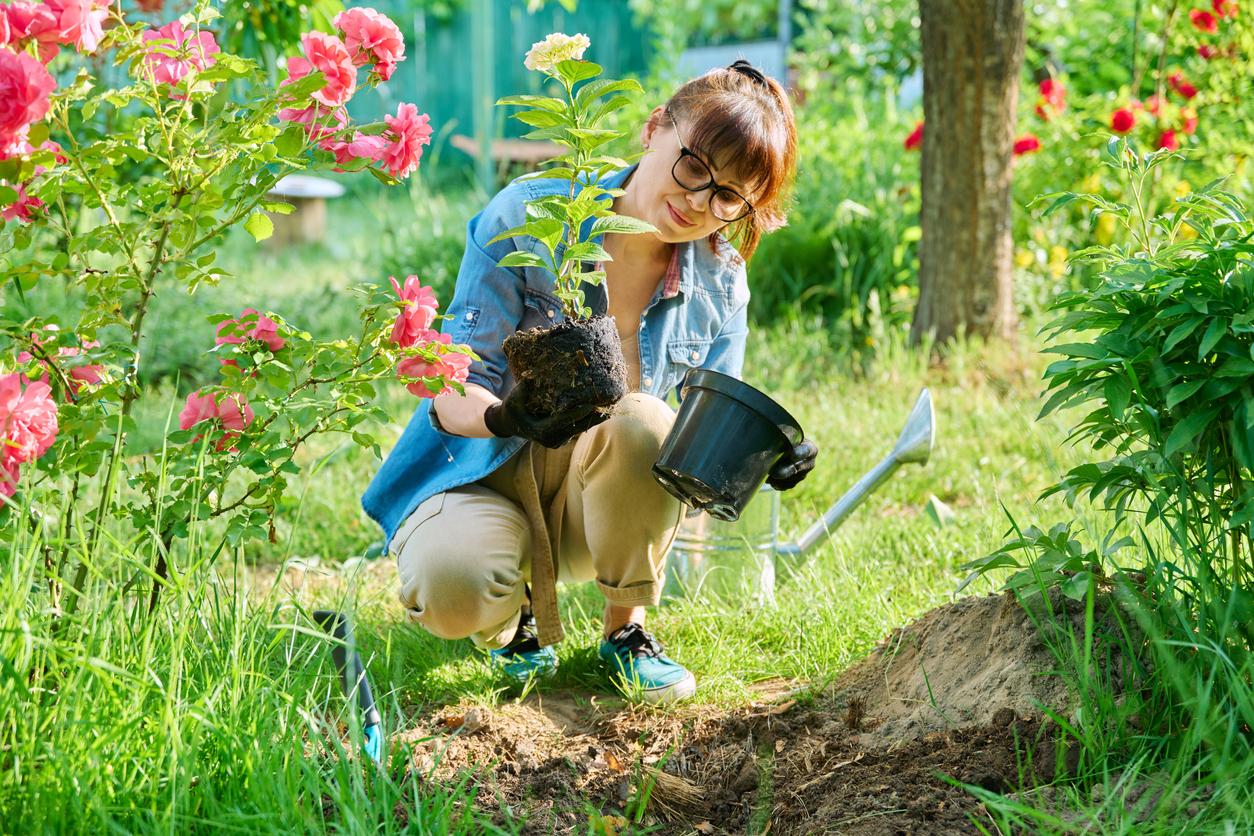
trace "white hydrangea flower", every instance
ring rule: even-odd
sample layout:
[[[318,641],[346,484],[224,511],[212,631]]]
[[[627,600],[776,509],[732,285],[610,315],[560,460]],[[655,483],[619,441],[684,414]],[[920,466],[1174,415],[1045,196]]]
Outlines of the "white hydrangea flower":
[[[543,40],[532,45],[525,58],[525,66],[528,70],[553,71],[558,63],[565,60],[582,59],[584,52],[590,45],[590,39],[584,34],[567,35],[563,33],[552,33]]]

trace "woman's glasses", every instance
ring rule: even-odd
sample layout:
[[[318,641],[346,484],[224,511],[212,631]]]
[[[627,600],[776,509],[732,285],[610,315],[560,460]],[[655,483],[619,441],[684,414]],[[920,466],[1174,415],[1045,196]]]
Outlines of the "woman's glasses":
[[[680,154],[672,168],[672,176],[677,184],[688,191],[699,192],[710,188],[714,190],[709,202],[711,212],[718,220],[728,223],[742,219],[754,211],[752,205],[737,192],[727,187],[718,185],[714,180],[711,170],[703,160],[687,147],[674,116],[668,111],[680,142]]]

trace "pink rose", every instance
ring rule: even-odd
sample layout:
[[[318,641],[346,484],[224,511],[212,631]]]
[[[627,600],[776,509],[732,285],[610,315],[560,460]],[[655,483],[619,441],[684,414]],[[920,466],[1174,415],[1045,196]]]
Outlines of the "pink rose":
[[[906,138],[903,143],[904,150],[915,150],[920,149],[923,141],[924,121],[919,121],[912,132]]]
[[[1185,134],[1191,135],[1195,133],[1198,125],[1198,117],[1196,111],[1190,108],[1182,108],[1181,115],[1182,120],[1180,128]]]
[[[398,178],[406,177],[417,168],[422,155],[422,146],[429,145],[432,132],[427,114],[418,114],[415,104],[401,103],[396,116],[384,116],[388,129],[384,135],[389,144],[384,151],[382,162],[392,176]]]
[[[1221,18],[1226,17],[1237,17],[1238,3],[1234,0],[1212,0],[1212,7],[1216,15]]]
[[[330,108],[317,103],[305,108],[285,108],[279,111],[278,116],[280,120],[304,125],[310,140],[316,142],[333,141],[337,131],[342,130],[348,123],[347,111],[343,108]]]
[[[1155,116],[1158,116],[1160,112],[1162,104],[1162,98],[1157,95],[1152,95],[1146,98],[1143,106],[1146,111]]]
[[[301,38],[304,56],[293,56],[288,59],[288,77],[284,85],[305,77],[315,70],[324,74],[325,85],[311,96],[315,101],[332,108],[338,107],[346,103],[352,95],[356,86],[357,71],[345,46],[337,37],[314,31],[303,34]]]
[[[29,222],[33,220],[37,211],[43,208],[45,204],[39,199],[26,193],[26,184],[18,184],[17,189],[18,195],[16,200],[0,210],[0,217],[5,221],[19,220],[25,222]]]
[[[397,63],[404,59],[404,42],[400,31],[388,17],[371,8],[351,8],[337,15],[332,23],[344,33],[344,43],[356,67],[374,62],[376,72],[382,80],[387,81],[391,76]]]
[[[0,453],[0,497],[10,497],[14,495],[20,475],[20,466],[16,460]]]
[[[421,282],[416,275],[411,275],[406,278],[403,288],[394,277],[389,277],[402,303],[402,307],[389,338],[395,343],[403,347],[413,346],[428,332],[435,319],[438,307],[438,302],[431,287],[422,286]]]
[[[69,367],[66,373],[71,395],[76,396],[84,384],[97,384],[103,379],[103,366],[96,364],[84,364]],[[56,357],[61,358],[82,356],[84,349],[98,348],[99,342],[92,340],[81,340],[82,347],[72,346],[61,346],[57,348]],[[35,358],[30,351],[21,351],[17,357],[18,364],[26,364],[32,362]],[[38,346],[44,346],[44,340],[36,333],[32,333],[31,340]],[[46,370],[37,380],[50,385],[50,373]],[[48,325],[44,332],[56,332],[60,329],[54,325]],[[48,333],[48,339],[55,339],[55,333]],[[41,360],[41,366],[47,367],[47,362]]]
[[[1125,108],[1119,108],[1111,115],[1111,128],[1115,133],[1126,134],[1132,130],[1135,126],[1135,115],[1132,110]]]
[[[1196,49],[1198,55],[1204,59],[1209,61],[1219,54],[1219,50],[1211,44],[1199,44]]]
[[[1018,156],[1037,151],[1041,148],[1041,144],[1038,138],[1031,134],[1026,134],[1013,142],[1013,155]]]
[[[103,21],[108,15],[108,0],[45,0],[45,5],[52,11],[58,22],[58,41],[64,44],[74,44],[78,52],[94,52],[103,36]]]
[[[464,383],[467,378],[471,359],[468,355],[450,352],[442,354],[433,362],[429,362],[418,356],[405,358],[398,363],[397,372],[398,378],[444,378],[446,385],[440,390],[434,393],[421,380],[406,384],[406,388],[415,396],[427,398],[449,393],[454,391],[447,383],[452,382]],[[441,334],[430,342],[437,344],[447,345],[451,344],[451,335]]]
[[[272,353],[276,353],[284,347],[285,343],[284,339],[278,336],[278,324],[272,319],[259,313],[256,309],[246,307],[238,319],[228,319],[219,323],[214,345],[239,345],[244,343],[247,338],[263,341]]]
[[[344,165],[359,159],[378,161],[382,159],[387,143],[381,136],[363,134],[357,131],[351,141],[347,141],[330,138],[322,140],[318,145],[324,150],[333,153],[338,164]]]
[[[17,0],[9,5],[0,7],[7,20],[9,30],[9,43],[16,44],[20,48],[28,42],[34,41],[38,48],[40,61],[46,64],[56,56],[59,50],[59,21],[57,16],[49,6],[24,0]]]
[[[21,374],[11,373],[0,377],[0,458],[9,458],[21,463],[32,461],[43,455],[55,440],[58,429],[56,403],[52,400],[50,386],[43,381],[31,381],[24,385]]]
[[[0,147],[8,147],[22,134],[27,126],[44,118],[49,108],[48,96],[55,87],[55,82],[43,65],[26,53],[16,53],[0,48]]]
[[[1175,130],[1163,130],[1158,138],[1157,147],[1161,149],[1175,150],[1179,148],[1179,142]]]
[[[176,85],[192,70],[204,70],[216,62],[214,55],[221,52],[212,32],[204,30],[194,33],[186,31],[178,19],[156,30],[144,31],[141,36],[143,42],[152,44],[153,48],[143,58],[144,67],[157,83]]]
[[[214,419],[217,415],[217,406],[212,394],[195,391],[188,395],[184,408],[180,414],[179,423],[180,429],[186,430],[203,421]]]
[[[226,431],[215,446],[218,451],[226,449],[234,438],[254,420],[254,413],[244,396],[239,393],[212,394],[195,391],[189,394],[183,410],[180,415],[180,429],[186,430],[203,422],[218,420]],[[197,441],[204,436],[198,435],[192,441]]]

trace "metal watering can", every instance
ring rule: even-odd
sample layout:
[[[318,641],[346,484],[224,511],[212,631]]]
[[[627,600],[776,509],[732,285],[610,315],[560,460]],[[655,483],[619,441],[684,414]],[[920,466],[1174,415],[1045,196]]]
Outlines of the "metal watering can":
[[[749,597],[760,604],[773,604],[777,556],[798,559],[842,524],[865,499],[887,481],[904,464],[926,464],[934,447],[935,417],[930,391],[922,389],[891,452],[868,471],[795,541],[782,541],[779,531],[780,493],[764,485],[756,502],[751,502],[736,522],[723,522],[703,513],[684,519],[669,556],[667,591],[672,595],[698,592],[705,587]]]

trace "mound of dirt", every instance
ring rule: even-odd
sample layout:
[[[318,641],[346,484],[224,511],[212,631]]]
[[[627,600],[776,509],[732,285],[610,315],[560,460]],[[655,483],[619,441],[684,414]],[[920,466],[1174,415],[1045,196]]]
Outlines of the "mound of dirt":
[[[875,726],[868,739],[886,744],[913,739],[932,732],[991,722],[996,711],[1008,708],[1021,715],[1040,713],[1042,705],[1065,711],[1071,698],[1063,678],[1048,673],[1058,666],[1031,614],[1009,594],[996,596],[970,597],[931,611],[908,626],[894,631],[870,656],[840,676],[834,690],[843,701],[860,700],[869,713],[866,724]],[[1049,602],[1065,625],[1082,630],[1083,608],[1060,595]],[[1058,629],[1057,620],[1049,619],[1052,629]]]
[[[593,826],[603,832],[628,832],[631,821],[676,833],[760,832],[919,833],[972,832],[976,821],[991,824],[979,801],[943,776],[998,792],[1011,792],[1074,770],[1079,750],[1042,716],[1041,704],[1065,710],[1068,691],[1050,671],[1055,665],[1030,618],[1010,596],[966,599],[940,608],[889,636],[867,659],[850,669],[821,693],[793,691],[729,712],[702,705],[663,710],[636,707],[603,696],[545,693],[499,707],[448,706],[420,717],[393,741],[414,747],[413,764],[426,781],[449,785],[471,774],[481,810],[501,820],[524,821],[528,832],[588,832],[590,809],[607,817]],[[1063,607],[1063,625],[1077,614]]]

